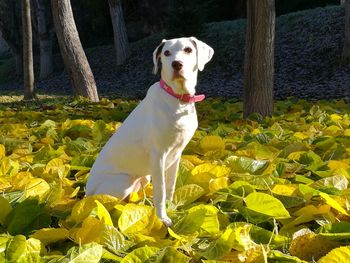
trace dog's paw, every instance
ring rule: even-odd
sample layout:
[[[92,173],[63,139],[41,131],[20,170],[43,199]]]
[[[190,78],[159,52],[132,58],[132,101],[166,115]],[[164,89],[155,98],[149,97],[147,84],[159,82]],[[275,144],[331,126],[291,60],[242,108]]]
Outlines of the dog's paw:
[[[163,223],[166,227],[171,227],[173,224],[172,220],[168,217],[167,216],[165,217],[160,218]]]

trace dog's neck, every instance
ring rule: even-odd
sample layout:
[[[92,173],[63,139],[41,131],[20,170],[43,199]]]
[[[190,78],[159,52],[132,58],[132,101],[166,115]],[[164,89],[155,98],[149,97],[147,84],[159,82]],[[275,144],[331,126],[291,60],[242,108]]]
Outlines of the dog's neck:
[[[159,83],[160,87],[164,90],[170,95],[175,98],[183,102],[188,103],[193,103],[202,101],[205,99],[205,95],[202,94],[198,95],[183,94],[179,94],[175,93],[173,89],[169,86],[167,85],[163,79],[161,79]]]
[[[195,93],[196,92],[195,87],[197,83],[197,72],[195,72],[195,75],[189,79],[179,78],[170,78],[165,75],[167,74],[161,74],[161,77],[169,87],[171,87],[175,93],[180,95],[185,94],[187,94],[193,96]]]

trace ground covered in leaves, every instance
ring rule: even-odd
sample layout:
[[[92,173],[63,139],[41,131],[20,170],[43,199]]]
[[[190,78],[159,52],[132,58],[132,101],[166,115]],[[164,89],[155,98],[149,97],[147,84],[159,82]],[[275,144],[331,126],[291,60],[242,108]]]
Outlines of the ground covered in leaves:
[[[241,102],[211,100],[197,105],[200,127],[184,152],[178,177],[174,201],[168,204],[168,213],[174,223],[173,227],[165,228],[156,216],[152,203],[152,190],[151,186],[138,193],[133,193],[128,204],[111,196],[101,195],[84,198],[84,187],[94,160],[106,141],[136,105],[137,101],[105,100],[98,104],[91,104],[81,101],[48,100],[40,103],[25,104],[9,103],[0,105],[0,249],[0,262],[120,262],[124,263],[145,262],[255,262],[346,262],[350,256],[350,206],[349,202],[350,156],[350,105],[342,101],[333,101],[312,103],[290,100],[276,103],[274,117],[263,119],[256,115],[245,121],[241,119]]]

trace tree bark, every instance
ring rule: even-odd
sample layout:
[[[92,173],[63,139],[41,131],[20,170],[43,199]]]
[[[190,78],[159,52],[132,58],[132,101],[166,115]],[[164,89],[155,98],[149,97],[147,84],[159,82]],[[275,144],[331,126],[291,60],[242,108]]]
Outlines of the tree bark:
[[[70,0],[51,0],[51,5],[55,29],[59,45],[67,73],[68,73],[73,89],[76,95],[86,97],[95,102],[99,101],[95,80],[89,64],[80,41],[77,29],[75,23],[71,6]]]
[[[30,0],[22,0],[22,12],[23,44],[23,59],[24,93],[24,100],[30,100],[35,99],[34,84],[34,75],[33,60],[32,37],[31,11],[30,8]]]
[[[346,0],[344,5],[345,9],[345,27],[344,31],[345,33],[344,44],[343,48],[342,57],[344,61],[349,62],[350,60],[350,0]]]
[[[113,26],[114,44],[116,56],[116,64],[119,65],[123,64],[127,58],[128,58],[130,53],[129,46],[124,18],[123,17],[123,12],[121,0],[108,0],[110,9],[110,14]]]
[[[48,77],[53,71],[53,54],[52,50],[53,34],[51,33],[51,29],[48,25],[48,17],[49,11],[47,7],[47,1],[43,0],[33,0],[36,10],[38,30],[39,37],[40,53],[40,74],[39,78],[44,79]]]
[[[247,0],[247,17],[246,38],[245,51],[244,74],[244,87],[243,110],[244,119],[253,113],[257,113],[265,117],[273,114],[273,86],[274,64],[274,49],[275,27],[275,0]]]

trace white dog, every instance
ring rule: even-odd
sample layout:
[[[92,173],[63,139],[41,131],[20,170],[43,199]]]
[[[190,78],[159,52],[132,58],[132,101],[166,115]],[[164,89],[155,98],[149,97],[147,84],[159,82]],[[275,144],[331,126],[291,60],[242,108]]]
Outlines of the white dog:
[[[149,182],[152,174],[154,204],[158,216],[167,227],[173,223],[166,213],[166,199],[172,201],[181,154],[183,150],[192,137],[198,125],[195,107],[195,102],[203,100],[205,95],[194,96],[198,70],[202,71],[206,63],[210,61],[214,53],[213,49],[206,44],[193,37],[167,40],[163,40],[153,53],[154,73],[158,71],[159,59],[161,63],[161,80],[150,87],[145,98],[133,111],[106,144],[97,158],[91,170],[86,189],[87,195],[100,194],[109,194],[124,200],[131,192],[138,190]]]

